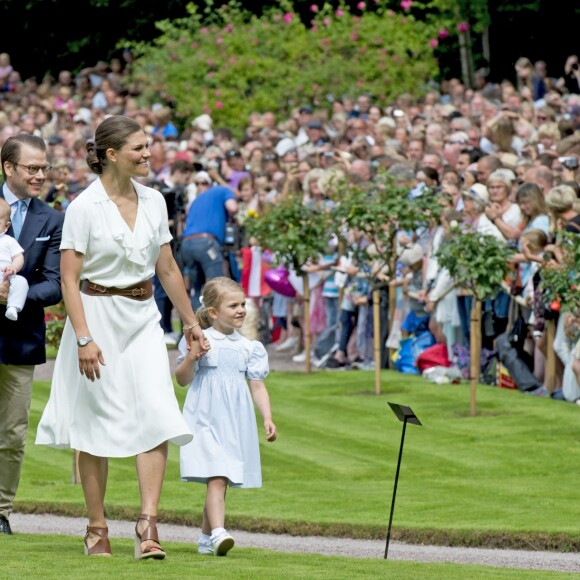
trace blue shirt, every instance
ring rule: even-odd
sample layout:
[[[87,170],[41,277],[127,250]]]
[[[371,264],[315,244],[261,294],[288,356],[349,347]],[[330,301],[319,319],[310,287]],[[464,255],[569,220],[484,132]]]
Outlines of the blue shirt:
[[[209,189],[197,196],[191,205],[187,216],[186,225],[183,234],[184,237],[194,234],[203,233],[212,234],[223,246],[225,226],[228,215],[225,204],[229,199],[236,199],[234,192],[229,187],[223,186],[212,186]]]

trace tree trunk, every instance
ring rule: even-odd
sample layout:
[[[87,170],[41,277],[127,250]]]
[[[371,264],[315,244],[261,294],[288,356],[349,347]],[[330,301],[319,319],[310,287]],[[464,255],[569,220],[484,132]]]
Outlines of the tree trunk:
[[[556,320],[549,320],[546,324],[546,355],[545,378],[545,387],[551,395],[554,390],[556,375],[556,354],[553,347],[556,329]]]
[[[380,314],[380,292],[378,289],[374,289],[372,293],[373,301],[373,336],[374,352],[375,374],[375,394],[380,395],[381,393],[381,364],[382,352],[381,337]]]
[[[481,319],[482,303],[473,296],[471,313],[470,336],[470,365],[471,387],[471,416],[476,416],[476,387],[480,377],[481,359],[481,346],[482,342],[481,331]]]
[[[395,287],[389,285],[388,289],[389,311],[389,335],[392,330],[393,325],[397,299],[396,294],[397,291]],[[393,370],[394,366],[392,360],[392,356],[394,355],[395,349],[389,348],[388,355],[388,368]]]
[[[309,279],[307,273],[302,273],[304,293],[303,291],[304,307],[304,341],[305,363],[305,369],[306,373],[311,373],[311,346],[310,323],[310,298]]]

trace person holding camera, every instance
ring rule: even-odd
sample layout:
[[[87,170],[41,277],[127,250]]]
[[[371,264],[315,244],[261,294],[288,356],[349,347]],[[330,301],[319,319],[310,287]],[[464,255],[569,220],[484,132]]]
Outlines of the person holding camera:
[[[580,68],[578,56],[574,54],[567,57],[564,67],[564,75],[559,80],[557,84],[558,88],[564,88],[569,94],[580,94]]]
[[[185,226],[182,237],[180,255],[184,269],[188,273],[190,284],[191,300],[195,311],[200,307],[199,297],[204,283],[213,278],[225,275],[225,267],[222,246],[224,246],[226,225],[229,219],[237,213],[239,208],[235,193],[231,188],[223,185],[214,185],[207,171],[202,171],[195,174],[194,181],[198,192],[188,211]]]

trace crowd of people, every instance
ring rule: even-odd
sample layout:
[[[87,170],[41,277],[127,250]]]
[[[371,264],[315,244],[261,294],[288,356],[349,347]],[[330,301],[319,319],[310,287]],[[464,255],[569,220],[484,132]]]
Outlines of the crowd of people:
[[[397,308],[385,325],[381,366],[390,366],[389,349],[397,350],[404,339],[429,334],[431,344],[446,345],[447,364],[458,364],[470,341],[469,311],[472,297],[437,262],[437,252],[455,226],[489,235],[514,248],[506,287],[484,305],[482,356],[500,358],[521,391],[577,402],[580,398],[580,319],[562,303],[553,347],[546,342],[547,314],[540,290],[543,265],[563,258],[562,233],[580,234],[580,75],[577,55],[569,55],[562,70],[551,77],[544,62],[516,61],[513,81],[492,82],[486,70],[477,71],[473,89],[456,79],[446,80],[419,98],[404,93],[386,106],[364,93],[323,103],[304,103],[283,117],[271,110],[252,113],[242,136],[215,124],[210,111],[203,111],[181,128],[169,102],[143,107],[128,74],[130,60],[102,62],[75,75],[63,69],[56,78],[21,80],[5,53],[0,58],[0,144],[5,184],[1,195],[12,208],[0,214],[0,225],[17,237],[0,290],[0,304],[6,305],[17,273],[28,280],[28,295],[10,302],[8,323],[0,325],[0,401],[10,401],[15,411],[0,423],[0,463],[13,469],[0,471],[0,532],[9,533],[8,518],[20,475],[34,365],[44,362],[43,310],[65,298],[68,317],[57,361],[51,398],[39,426],[38,443],[82,449],[82,477],[90,520],[84,543],[88,554],[110,554],[103,503],[107,469],[106,457],[119,453],[137,456],[143,510],[136,526],[137,557],[164,558],[156,531],[156,512],[163,472],[168,439],[187,448],[199,417],[183,423],[171,395],[171,383],[158,346],[145,339],[153,321],[165,345],[180,345],[179,383],[206,390],[214,359],[207,354],[225,346],[215,340],[239,338],[248,355],[243,362],[270,441],[277,437],[263,381],[267,371],[267,356],[260,343],[299,362],[306,360],[305,344],[312,344],[314,365],[328,369],[373,369],[372,276],[397,289]],[[334,185],[339,180],[372,191],[378,175],[388,174],[409,189],[409,196],[436,195],[444,207],[441,218],[427,229],[399,233],[396,273],[358,262],[332,237],[326,252],[304,265],[313,298],[305,312],[300,273],[277,269],[278,278],[265,276],[280,265],[243,227],[249,216],[261,216],[290,193],[315,212],[340,204]],[[115,409],[89,389],[77,400],[82,412],[96,409],[109,419],[119,413],[136,421],[130,432],[113,430],[98,438],[72,417],[66,392],[76,383],[107,383],[116,372],[149,403],[128,416],[129,398]],[[209,484],[200,550],[225,555],[234,542],[223,526],[223,497],[227,485],[259,485],[259,460],[248,480],[209,472],[186,456],[184,479]],[[545,361],[550,347],[558,353],[553,388],[546,389]],[[154,381],[167,385],[163,405],[151,404],[149,389]],[[348,244],[365,245],[359,231],[347,234]],[[161,408],[164,427],[143,431],[142,425],[156,423]],[[215,279],[221,291],[204,295]],[[101,236],[110,229],[113,241]],[[147,361],[137,369],[133,360]]]

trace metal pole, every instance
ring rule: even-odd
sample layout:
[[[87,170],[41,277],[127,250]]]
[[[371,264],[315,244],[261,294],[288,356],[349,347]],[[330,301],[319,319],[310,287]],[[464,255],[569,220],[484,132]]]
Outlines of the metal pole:
[[[404,440],[407,422],[407,417],[404,418],[403,425],[402,434],[399,453],[397,466],[394,485],[392,501],[389,521],[386,542],[386,546],[385,550],[384,559],[387,559],[391,533],[392,524],[394,509],[397,487],[398,480],[402,456]]]

